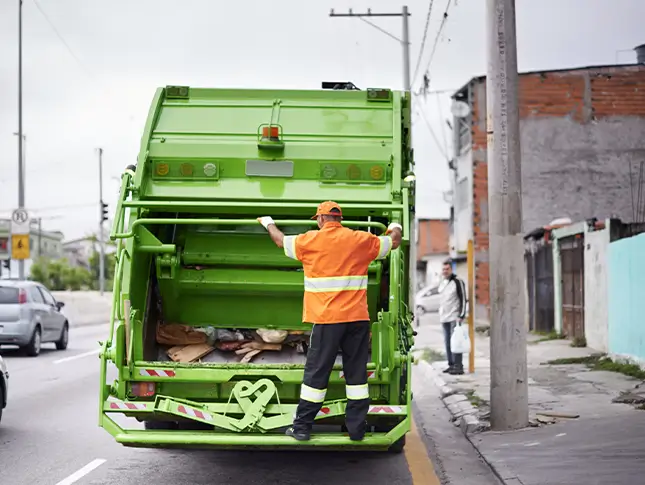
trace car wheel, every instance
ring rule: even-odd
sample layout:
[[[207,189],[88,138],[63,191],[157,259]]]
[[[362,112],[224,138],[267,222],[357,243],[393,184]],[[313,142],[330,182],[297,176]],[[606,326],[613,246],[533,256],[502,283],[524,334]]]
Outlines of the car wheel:
[[[37,326],[34,331],[34,332],[30,341],[25,348],[26,354],[29,356],[34,357],[39,355],[41,350],[42,341],[41,330],[39,326]]]
[[[2,418],[3,406],[5,397],[4,394],[4,389],[2,384],[0,382],[0,422]]]
[[[57,350],[63,350],[67,349],[68,345],[69,333],[69,327],[67,322],[65,322],[61,335],[58,341],[55,342],[55,343]]]

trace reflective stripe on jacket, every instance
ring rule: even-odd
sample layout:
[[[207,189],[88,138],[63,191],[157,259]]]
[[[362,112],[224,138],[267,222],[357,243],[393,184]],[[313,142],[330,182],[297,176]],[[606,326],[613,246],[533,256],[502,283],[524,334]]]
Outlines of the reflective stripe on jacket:
[[[318,324],[369,321],[369,316],[367,302],[368,266],[374,260],[387,258],[392,248],[392,238],[388,236],[377,236],[364,231],[356,231],[343,227],[339,222],[327,222],[320,231],[311,231],[295,236],[284,236],[284,251],[287,256],[303,262],[305,291],[303,306],[303,322]]]

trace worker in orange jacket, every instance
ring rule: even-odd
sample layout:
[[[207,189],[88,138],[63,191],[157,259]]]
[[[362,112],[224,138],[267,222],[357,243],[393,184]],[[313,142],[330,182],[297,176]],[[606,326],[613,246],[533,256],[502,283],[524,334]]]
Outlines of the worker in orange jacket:
[[[346,382],[346,424],[351,440],[360,441],[364,438],[366,430],[365,424],[370,402],[367,371],[369,352],[370,324],[367,301],[368,266],[372,261],[386,258],[391,250],[399,247],[402,239],[402,226],[396,223],[390,224],[385,234],[380,237],[365,231],[355,231],[341,226],[342,214],[340,206],[336,202],[328,201],[320,204],[313,219],[317,219],[319,230],[293,236],[285,236],[276,226],[271,216],[258,218],[278,247],[283,248],[286,256],[302,262],[304,271],[304,283],[303,322],[313,324],[298,407],[292,427],[288,429],[286,434],[300,441],[308,441],[314,421],[325,399],[329,379],[339,348],[342,352],[343,370]]]

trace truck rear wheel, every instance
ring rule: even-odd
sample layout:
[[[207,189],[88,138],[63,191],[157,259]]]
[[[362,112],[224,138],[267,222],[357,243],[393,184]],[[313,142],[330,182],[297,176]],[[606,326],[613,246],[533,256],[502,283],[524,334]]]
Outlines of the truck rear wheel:
[[[177,429],[177,423],[172,421],[165,421],[149,420],[144,421],[144,426],[146,430],[170,430]]]
[[[388,449],[388,452],[396,454],[402,453],[404,449],[406,442],[406,436],[404,435],[390,446]],[[380,426],[375,426],[374,429],[375,432],[386,433],[391,431],[392,427]]]

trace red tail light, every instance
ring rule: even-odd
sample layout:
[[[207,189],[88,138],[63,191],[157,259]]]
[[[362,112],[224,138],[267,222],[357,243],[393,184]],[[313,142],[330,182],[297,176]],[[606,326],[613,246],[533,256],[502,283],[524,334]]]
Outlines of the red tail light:
[[[153,382],[133,382],[131,385],[131,391],[134,396],[141,397],[147,397],[154,396],[156,391],[156,384]]]
[[[26,290],[22,289],[19,290],[18,299],[18,303],[21,304],[26,304],[27,302],[27,295]]]

